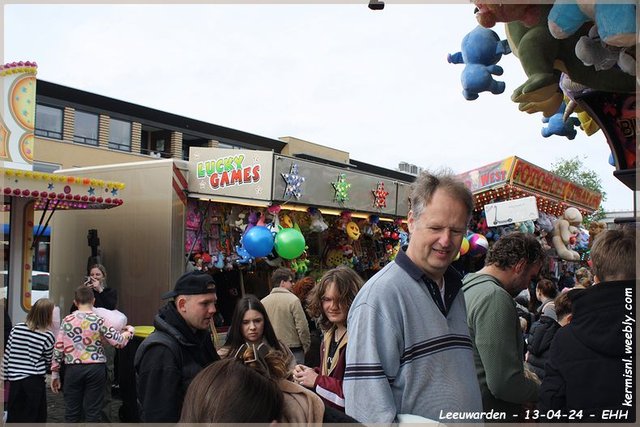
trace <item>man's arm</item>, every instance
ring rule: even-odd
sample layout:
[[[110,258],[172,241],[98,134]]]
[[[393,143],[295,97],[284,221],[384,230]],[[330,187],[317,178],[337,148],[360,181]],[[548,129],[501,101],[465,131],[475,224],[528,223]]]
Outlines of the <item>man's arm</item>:
[[[397,332],[392,329],[394,323],[368,305],[362,304],[351,308],[348,320],[349,341],[347,345],[346,358],[346,368],[343,383],[343,388],[345,399],[345,413],[363,423],[392,423],[398,413],[388,377],[394,377],[398,372],[401,354],[393,337],[397,337]]]
[[[482,301],[471,315],[471,327],[475,332],[475,344],[481,359],[486,375],[487,386],[493,395],[498,399],[514,403],[535,402],[538,398],[539,384],[533,379],[525,377],[522,355],[517,340],[522,338],[516,313],[514,315],[513,302],[506,293],[494,293]]]
[[[141,422],[173,423],[178,422],[183,398],[181,394],[181,370],[170,349],[164,345],[158,344],[148,348],[139,364],[137,375],[137,397],[142,407]]]

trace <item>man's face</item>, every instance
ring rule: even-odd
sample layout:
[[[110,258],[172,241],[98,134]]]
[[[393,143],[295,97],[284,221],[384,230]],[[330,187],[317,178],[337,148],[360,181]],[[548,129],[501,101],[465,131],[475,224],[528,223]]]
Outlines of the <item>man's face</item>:
[[[415,217],[412,210],[408,216],[408,226],[411,237],[409,243],[407,254],[411,260],[429,275],[434,280],[440,279],[459,251],[463,237],[466,231],[469,218],[467,210],[463,202],[455,198],[442,189],[438,189],[434,194],[430,203],[425,206],[419,218]]]
[[[537,262],[533,264],[528,264],[522,259],[513,269],[513,278],[508,288],[504,288],[510,293],[510,295],[514,297],[523,290],[528,288],[529,284],[537,278],[542,266],[542,262]]]
[[[192,329],[201,330],[207,329],[213,316],[216,312],[215,304],[217,300],[217,297],[215,293],[206,293],[208,294],[192,295],[183,295],[179,296],[176,302],[178,310],[187,323]]]

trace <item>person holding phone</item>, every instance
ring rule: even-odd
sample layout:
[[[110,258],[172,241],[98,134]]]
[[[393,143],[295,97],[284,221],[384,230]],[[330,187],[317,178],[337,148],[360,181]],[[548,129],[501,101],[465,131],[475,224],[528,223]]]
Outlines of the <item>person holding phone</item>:
[[[93,264],[89,270],[89,276],[85,277],[84,285],[90,287],[93,291],[95,299],[95,307],[102,307],[109,310],[113,310],[116,309],[118,298],[116,289],[112,288],[108,288],[106,283],[107,275],[105,267],[100,264]],[[74,304],[71,308],[71,312],[72,312],[78,309]]]

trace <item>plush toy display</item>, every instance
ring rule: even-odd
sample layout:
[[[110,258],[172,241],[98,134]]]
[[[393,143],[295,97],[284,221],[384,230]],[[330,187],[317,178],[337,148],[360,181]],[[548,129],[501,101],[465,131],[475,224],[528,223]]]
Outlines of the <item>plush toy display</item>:
[[[597,235],[602,232],[606,230],[606,224],[607,223],[594,221],[589,224],[588,234],[589,232],[589,241],[588,248],[592,248],[591,247]]]
[[[621,70],[630,75],[636,75],[636,60],[628,51],[627,47],[621,48],[608,45],[601,40],[599,36],[597,27],[593,26],[589,31],[588,35],[580,38],[576,45],[575,52],[577,57],[587,66],[593,66],[596,71],[609,69],[617,65]]]
[[[528,78],[523,84],[514,90],[511,99],[519,104],[519,109],[528,113],[541,112],[548,118],[557,111],[562,101],[562,95],[558,85],[561,70],[566,72],[572,80],[598,91],[630,93],[635,91],[635,78],[616,68],[596,72],[582,63],[575,53],[575,47],[580,37],[586,34],[588,29],[584,27],[565,39],[560,40],[553,37],[550,33],[547,18],[552,5],[545,4],[483,4],[477,1],[478,11],[476,16],[480,24],[486,27],[491,26],[497,22],[506,22],[507,39],[513,52],[519,59]],[[539,19],[535,20],[536,15]]]
[[[563,72],[560,79],[560,87],[563,93],[566,106],[563,116],[563,120],[567,120],[571,114],[575,112],[580,122],[580,126],[587,136],[590,136],[597,132],[600,128],[594,119],[585,111],[580,107],[576,101],[575,96],[592,91],[585,86],[574,82]]]
[[[311,222],[309,227],[310,231],[320,233],[326,230],[328,226],[324,220],[321,213],[319,209],[313,207],[309,207],[308,211],[311,218]]]
[[[551,34],[558,39],[565,39],[577,32],[586,22],[594,22],[600,37],[607,45],[619,47],[629,47],[636,44],[636,6],[635,1],[621,1],[614,3],[603,0],[598,1],[588,0],[573,1],[569,0],[564,0],[560,2],[555,2],[549,13],[548,20],[548,26]]]
[[[562,217],[561,217],[555,222],[552,240],[553,245],[559,258],[569,261],[580,261],[580,255],[575,251],[570,248],[570,245],[574,245],[576,241],[576,237],[579,231],[579,226],[582,222],[582,216],[578,209],[569,206],[565,211]]]
[[[466,64],[461,76],[464,98],[468,100],[474,100],[478,98],[480,92],[488,91],[494,94],[502,94],[505,89],[505,83],[493,79],[492,75],[503,75],[503,68],[497,65],[503,54],[509,54],[511,50],[506,40],[501,41],[495,32],[482,26],[478,26],[463,38],[460,52],[448,55],[448,62],[456,64]]]
[[[543,137],[547,138],[553,135],[563,136],[571,140],[575,138],[578,132],[573,128],[576,126],[580,126],[580,120],[575,117],[568,117],[565,122],[564,116],[566,104],[563,102],[557,112],[549,118],[545,117],[542,118],[542,122],[548,124],[548,126],[541,129],[541,133]]]

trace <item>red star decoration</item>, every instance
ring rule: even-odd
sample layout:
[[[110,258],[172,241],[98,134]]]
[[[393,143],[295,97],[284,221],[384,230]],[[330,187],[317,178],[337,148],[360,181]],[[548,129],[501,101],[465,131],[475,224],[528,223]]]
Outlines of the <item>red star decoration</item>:
[[[373,206],[377,208],[386,208],[386,198],[389,194],[389,192],[385,191],[383,182],[378,182],[376,189],[372,191],[374,197],[374,201]]]

